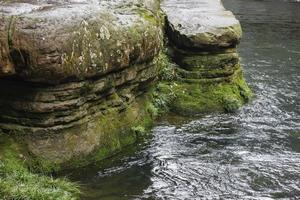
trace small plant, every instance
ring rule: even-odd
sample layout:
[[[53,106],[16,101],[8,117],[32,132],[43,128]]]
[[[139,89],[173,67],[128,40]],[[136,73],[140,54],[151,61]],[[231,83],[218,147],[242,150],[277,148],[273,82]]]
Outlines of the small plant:
[[[1,136],[0,147],[0,199],[7,200],[22,199],[27,200],[38,200],[42,199],[46,200],[55,199],[70,200],[74,200],[78,199],[80,193],[79,186],[75,183],[70,182],[64,179],[57,179],[41,174],[34,173],[29,170],[26,164],[24,155],[22,154],[25,150],[4,137],[5,136]]]
[[[223,99],[223,106],[225,111],[229,113],[232,113],[237,111],[241,106],[241,104],[238,99],[228,96],[225,96]]]
[[[159,77],[160,80],[165,81],[172,81],[176,80],[176,73],[174,64],[170,62],[169,58],[168,57],[165,53],[160,53],[159,58],[159,63],[161,70]]]
[[[147,106],[147,111],[151,116],[153,118],[157,117],[159,114],[159,110],[153,103],[149,103]]]
[[[144,127],[140,125],[136,126],[135,126],[131,128],[133,132],[134,131],[137,135],[142,136],[146,134],[146,130],[145,127]]]

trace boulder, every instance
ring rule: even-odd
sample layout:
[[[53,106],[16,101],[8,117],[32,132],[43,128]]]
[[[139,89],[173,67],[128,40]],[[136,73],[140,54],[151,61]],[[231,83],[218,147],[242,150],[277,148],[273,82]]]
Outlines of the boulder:
[[[0,76],[14,76],[23,80],[34,82],[52,83],[56,84],[70,78],[77,79],[82,79],[102,75],[128,67],[132,64],[137,63],[142,63],[151,60],[158,54],[162,38],[161,27],[157,24],[158,5],[155,0],[135,1],[113,0],[115,1],[81,0],[53,1],[48,0],[24,0],[20,1],[5,1],[0,4]]]
[[[85,165],[93,161],[102,159],[118,151],[123,147],[134,142],[137,134],[131,128],[149,122],[152,114],[147,111],[149,89],[156,81],[160,69],[159,56],[163,38],[162,23],[160,15],[159,3],[155,0],[102,0],[62,0],[58,1],[46,0],[0,1],[0,132],[13,138],[30,152],[31,158],[27,160],[35,159],[44,169],[69,168]]]
[[[164,0],[162,3],[162,8],[166,16],[166,33],[169,39],[169,54],[173,62],[175,62],[174,69],[176,80],[176,85],[171,85],[174,83],[168,83],[176,93],[176,97],[172,105],[172,110],[180,114],[189,115],[199,114],[204,112],[221,111],[232,112],[248,101],[251,95],[251,92],[244,79],[240,62],[236,47],[240,40],[242,35],[241,27],[239,22],[232,13],[224,8],[220,0]]]
[[[168,25],[167,31],[169,37],[172,42],[181,48],[194,49],[206,49],[204,50],[234,47],[240,41],[242,33],[240,23],[231,12],[225,9],[224,8],[220,0],[164,0],[162,3],[162,8],[167,17]]]

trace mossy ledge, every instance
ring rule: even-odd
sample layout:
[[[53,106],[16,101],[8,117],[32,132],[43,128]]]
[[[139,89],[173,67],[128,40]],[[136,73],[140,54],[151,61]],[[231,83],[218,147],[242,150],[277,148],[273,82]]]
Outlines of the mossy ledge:
[[[80,186],[63,179],[54,179],[50,175],[60,170],[80,167],[112,156],[144,135],[159,112],[153,103],[153,92],[161,66],[160,52],[163,42],[163,21],[158,0],[126,1],[121,0],[113,1],[38,1],[32,0],[24,6],[21,1],[0,1],[0,96],[6,98],[0,98],[0,198],[5,200],[22,199],[38,200],[43,199],[79,199]]]
[[[193,12],[184,13],[188,10],[175,5],[177,0],[103,1],[91,0],[63,1],[31,0],[24,10],[18,1],[0,1],[0,53],[0,96],[5,97],[0,99],[0,197],[5,200],[22,199],[38,200],[43,199],[79,199],[80,186],[63,179],[53,179],[51,173],[66,169],[81,167],[93,162],[108,158],[121,151],[123,147],[134,143],[138,137],[143,137],[152,124],[154,119],[161,113],[171,111],[184,115],[189,115],[217,111],[233,112],[250,99],[252,94],[244,79],[236,48],[241,36],[241,28],[234,16],[226,11],[217,2],[211,4],[206,0],[186,0],[182,5],[190,6]],[[210,22],[217,22],[223,11],[229,19],[225,24],[216,23],[204,30],[192,29],[206,24],[198,14],[208,9],[205,5],[216,6],[216,13],[207,13]],[[164,30],[168,48],[167,53],[162,53]],[[190,15],[199,21],[179,21]],[[191,26],[185,23],[196,23]]]
[[[209,113],[214,112],[235,112],[244,104],[249,102],[253,95],[250,89],[246,83],[243,77],[242,71],[238,70],[233,76],[232,74],[231,80],[224,82],[202,83],[204,82],[183,82],[179,79],[180,80],[173,80],[172,82],[166,81],[161,82],[158,87],[160,91],[164,94],[168,94],[164,99],[171,99],[169,105],[169,110],[175,113],[186,116]]]
[[[239,22],[230,11],[225,10],[220,0],[213,1],[207,0],[183,0],[180,4],[175,0],[166,0],[162,2],[162,8],[167,17],[165,29],[168,40],[168,52],[171,64],[162,72],[171,72],[172,76],[168,75],[162,75],[166,77],[164,82],[160,84],[163,91],[173,91],[167,93],[172,94],[172,102],[169,108],[174,112],[183,115],[192,115],[211,112],[236,112],[243,104],[248,102],[253,96],[251,91],[244,79],[242,69],[236,47],[241,38],[242,32]]]

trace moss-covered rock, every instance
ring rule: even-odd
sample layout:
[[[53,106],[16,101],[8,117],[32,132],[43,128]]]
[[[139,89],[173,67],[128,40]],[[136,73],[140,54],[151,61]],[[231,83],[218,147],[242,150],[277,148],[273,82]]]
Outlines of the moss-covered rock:
[[[237,110],[245,103],[251,99],[252,95],[251,91],[245,81],[244,78],[239,60],[238,54],[231,51],[224,50],[217,52],[206,52],[200,51],[189,54],[189,52],[185,50],[180,50],[182,52],[179,57],[177,53],[171,55],[171,59],[177,64],[169,64],[169,70],[164,70],[172,74],[173,79],[165,80],[167,90],[172,90],[172,92],[163,91],[176,96],[171,104],[171,110],[179,114],[186,115],[192,115],[217,111],[228,112],[233,112]],[[175,46],[175,50],[170,52],[179,51]],[[169,48],[174,50],[174,45]]]
[[[173,55],[174,53],[174,59],[180,66],[186,70],[191,71],[202,71],[213,70],[222,69],[222,68],[234,66],[239,63],[239,56],[235,49],[228,49],[230,50],[211,52],[200,51],[198,52],[191,52],[179,50],[174,50]]]
[[[118,109],[110,109],[103,115],[94,120],[89,123],[88,132],[84,142],[80,142],[82,134],[77,137],[65,140],[65,137],[61,138],[61,142],[56,140],[48,146],[51,147],[51,151],[59,157],[59,152],[52,147],[59,146],[53,143],[64,143],[66,148],[61,152],[66,151],[70,152],[76,150],[81,146],[85,149],[91,148],[91,146],[94,146],[93,150],[84,154],[84,152],[80,152],[69,160],[65,161],[61,166],[64,168],[75,168],[87,165],[87,164],[107,158],[121,151],[126,146],[135,143],[138,138],[142,137],[151,126],[156,116],[153,112],[153,106],[151,94],[147,94],[138,98],[130,105],[120,112]],[[46,154],[43,152],[44,160]],[[71,149],[67,149],[69,145]],[[52,157],[51,160],[55,160]],[[59,159],[57,162],[61,162]]]
[[[216,111],[233,112],[250,99],[252,94],[244,80],[235,46],[239,41],[241,34],[240,25],[230,12],[224,10],[219,1],[199,0],[185,1],[174,7],[179,1],[168,0],[162,1],[167,20],[165,25],[164,15],[161,11],[158,0],[101,1],[95,0],[58,1],[32,0],[24,4],[17,1],[7,1],[0,3],[0,96],[6,98],[0,98],[0,194],[5,199],[76,199],[79,193],[77,185],[60,179],[55,179],[42,175],[63,169],[80,167],[109,157],[121,151],[123,147],[134,143],[138,137],[146,134],[155,117],[170,110],[183,115],[192,115],[205,112]],[[163,40],[163,24],[165,26],[170,45],[170,58],[161,52]],[[214,8],[213,12],[205,13],[207,8]],[[170,59],[176,63],[169,66]],[[157,85],[158,78],[163,81]]]
[[[169,39],[169,48],[168,53],[172,61],[176,64],[170,64],[167,71],[171,74],[173,79],[169,78],[164,83],[164,93],[171,94],[173,100],[169,103],[172,111],[182,115],[192,115],[216,111],[231,112],[235,111],[251,99],[252,94],[244,79],[239,57],[235,48],[241,38],[242,32],[239,22],[230,11],[225,10],[220,1],[200,0],[183,1],[179,5],[177,0],[167,0],[162,3],[162,8],[165,12],[167,17],[166,33]]]
[[[130,134],[131,127],[141,119],[146,118],[147,112],[143,111],[151,101],[146,99],[147,94],[154,83],[160,69],[160,64],[155,60],[149,64],[149,67],[141,65],[132,66],[132,68],[96,80],[70,83],[64,85],[43,87],[24,84],[6,80],[0,82],[5,84],[0,85],[0,93],[6,97],[6,99],[0,99],[0,106],[1,110],[0,121],[0,127],[3,132],[23,139],[32,155],[38,157],[44,168],[51,168],[55,170],[60,166],[67,167],[64,163],[68,163],[72,160],[77,160],[81,156],[86,157],[98,149],[110,149],[103,157],[110,155],[113,152],[119,151],[122,147],[135,141],[135,135]],[[142,102],[138,99],[144,99]],[[152,113],[154,109],[150,109]]]
[[[17,1],[0,1],[0,96],[6,98],[0,98],[0,132],[0,198],[9,199],[76,199],[79,191],[76,185],[60,179],[55,179],[41,175],[68,168],[80,167],[109,157],[121,151],[123,147],[134,143],[151,125],[158,112],[151,96],[151,89],[156,82],[161,66],[160,50],[163,42],[163,20],[158,0],[126,1],[121,0],[113,1],[38,1],[34,0],[24,3]]]
[[[250,89],[246,83],[243,76],[241,71],[237,71],[234,75],[229,82],[222,82],[202,83],[186,83],[181,81],[169,82],[165,82],[160,84],[161,91],[166,94],[170,94],[169,98],[172,98],[170,105],[170,109],[174,112],[183,115],[192,115],[204,113],[215,112],[234,112],[240,108],[241,106],[249,101],[253,95]]]
[[[109,157],[121,151],[123,147],[134,143],[138,137],[144,137],[148,130],[152,125],[154,119],[157,115],[157,108],[153,103],[153,96],[149,93],[136,98],[133,102],[126,106],[121,110],[112,107],[100,116],[93,119],[86,125],[80,128],[73,128],[78,130],[68,131],[58,134],[45,137],[30,135],[20,137],[20,135],[13,134],[1,133],[0,138],[0,195],[5,199],[30,199],[34,200],[45,199],[77,199],[79,192],[79,186],[66,180],[51,178],[48,175],[55,171],[59,171],[63,169],[77,168]],[[113,94],[112,100],[118,99],[117,94]]]

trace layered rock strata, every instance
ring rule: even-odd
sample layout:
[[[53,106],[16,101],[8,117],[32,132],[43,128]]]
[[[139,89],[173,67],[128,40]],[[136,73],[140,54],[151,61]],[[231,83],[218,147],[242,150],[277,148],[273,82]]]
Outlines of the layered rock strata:
[[[166,31],[169,39],[170,47],[170,54],[172,59],[177,65],[174,69],[176,73],[176,83],[174,87],[177,95],[175,102],[172,103],[173,111],[188,115],[217,110],[224,111],[233,111],[248,100],[251,95],[251,92],[244,80],[236,48],[241,38],[242,32],[239,22],[230,11],[225,10],[220,0],[165,0],[162,4],[162,8],[166,15],[167,19],[167,24]]]
[[[149,99],[149,92],[156,83],[161,69],[161,50],[163,39],[163,29],[159,0],[75,0],[61,1],[39,0],[23,0],[21,1],[0,1],[0,138],[10,137],[9,141],[14,140],[21,152],[26,152],[27,157],[21,158],[45,169],[53,170],[79,166],[108,157],[125,146],[135,141],[139,125],[148,125],[156,111]],[[171,102],[173,111],[187,115],[218,110],[233,111],[250,98],[251,92],[244,80],[236,48],[241,36],[241,27],[231,12],[225,10],[219,0],[164,0],[161,7],[167,18],[165,27],[170,46],[170,56],[176,64],[174,68],[176,77],[173,81],[165,83],[176,98]],[[163,91],[165,95],[170,93]],[[0,150],[0,161],[2,156]]]
[[[163,33],[159,16],[159,4],[155,0],[135,1],[125,1],[121,0],[111,1],[85,0],[51,1],[46,0],[40,1],[32,0],[28,1],[0,1],[0,111],[0,129],[2,133],[10,135],[19,143],[28,150],[29,154],[45,168],[67,167],[86,164],[90,161],[102,159],[119,150],[124,146],[134,142],[137,134],[131,128],[147,121],[151,114],[147,109],[149,88],[155,83],[159,70],[159,54],[162,42]]]

